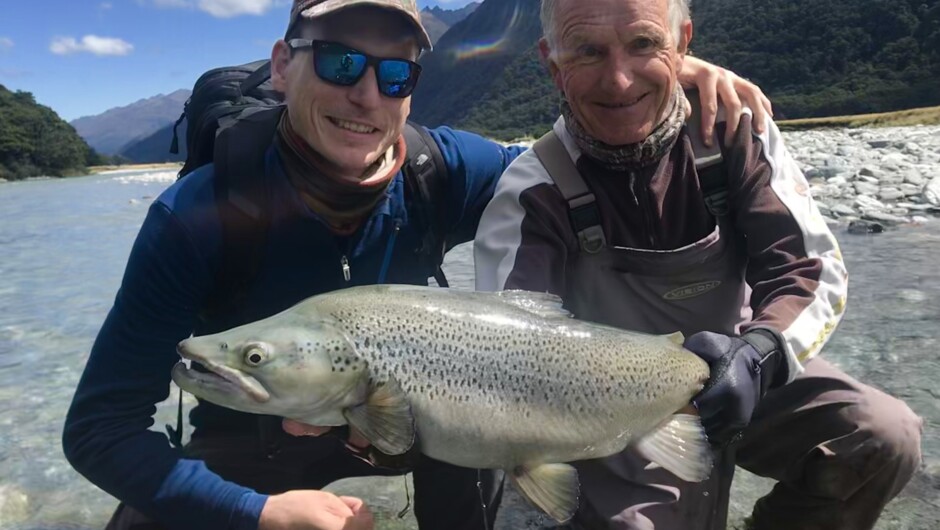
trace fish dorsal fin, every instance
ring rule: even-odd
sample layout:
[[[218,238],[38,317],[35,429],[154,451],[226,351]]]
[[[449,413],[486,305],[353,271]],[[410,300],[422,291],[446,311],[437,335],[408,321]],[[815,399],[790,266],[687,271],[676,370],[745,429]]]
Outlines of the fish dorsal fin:
[[[519,466],[509,474],[513,483],[522,494],[532,503],[560,523],[567,522],[574,514],[579,504],[579,482],[576,469],[569,464],[556,463],[552,464],[543,464],[532,467],[528,466]]]
[[[668,340],[678,345],[682,346],[685,342],[685,338],[682,332],[676,330],[676,332],[663,336]]]
[[[368,396],[365,403],[345,410],[344,415],[349,425],[358,429],[367,440],[378,450],[389,455],[400,455],[409,450],[415,441],[415,422],[408,399],[395,378],[391,374],[385,383],[371,382]]]
[[[569,318],[573,315],[562,307],[563,301],[559,296],[549,293],[520,290],[505,290],[496,293],[500,298],[504,302],[532,313],[544,318]]]
[[[713,455],[699,417],[691,414],[674,414],[668,422],[639,441],[636,448],[643,457],[664,468],[683,480],[690,482],[701,482],[709,476],[713,465]]]

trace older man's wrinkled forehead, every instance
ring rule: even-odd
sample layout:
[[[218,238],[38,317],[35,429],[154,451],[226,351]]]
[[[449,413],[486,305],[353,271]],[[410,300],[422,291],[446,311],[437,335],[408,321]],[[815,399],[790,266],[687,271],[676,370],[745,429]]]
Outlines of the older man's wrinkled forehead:
[[[687,0],[592,0],[588,2],[580,0],[544,0],[542,16],[543,31],[551,44],[566,44],[573,35],[578,42],[583,37],[598,32],[612,33],[628,30],[650,33],[661,33],[665,30],[664,38],[668,39],[671,33],[672,39],[678,41],[679,25],[688,17]]]

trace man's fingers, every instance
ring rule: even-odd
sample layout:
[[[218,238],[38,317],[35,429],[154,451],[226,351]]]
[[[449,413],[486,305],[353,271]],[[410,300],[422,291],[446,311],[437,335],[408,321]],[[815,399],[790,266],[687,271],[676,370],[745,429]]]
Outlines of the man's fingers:
[[[374,527],[374,519],[373,515],[366,504],[359,498],[341,496],[340,500],[346,504],[353,513],[353,517],[344,525],[344,530],[372,530]]]
[[[736,91],[732,76],[737,77],[736,75],[726,70],[725,69],[720,80],[718,90],[726,112],[725,119],[725,133],[724,142],[726,146],[730,146],[732,143],[739,124],[743,109],[742,103]]]
[[[718,107],[717,98],[717,91],[718,77],[713,70],[709,69],[703,71],[704,79],[698,84],[701,112],[701,132],[705,145],[711,147],[715,121],[717,117],[717,111]]]
[[[331,427],[314,426],[293,420],[287,419],[282,419],[282,428],[285,432],[294,436],[319,436],[329,431]]]
[[[357,513],[362,510],[369,511],[365,504],[363,500],[359,498],[346,496],[339,496],[339,498],[353,513]]]

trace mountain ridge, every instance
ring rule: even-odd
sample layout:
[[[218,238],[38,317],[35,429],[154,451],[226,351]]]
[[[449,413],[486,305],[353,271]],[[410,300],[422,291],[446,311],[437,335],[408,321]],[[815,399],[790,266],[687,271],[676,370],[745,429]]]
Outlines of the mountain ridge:
[[[124,147],[138,139],[145,137],[177,119],[191,91],[187,89],[180,89],[168,94],[160,94],[139,100],[128,105],[112,108],[98,115],[81,117],[70,123],[89,145],[102,154],[111,155],[119,153]]]

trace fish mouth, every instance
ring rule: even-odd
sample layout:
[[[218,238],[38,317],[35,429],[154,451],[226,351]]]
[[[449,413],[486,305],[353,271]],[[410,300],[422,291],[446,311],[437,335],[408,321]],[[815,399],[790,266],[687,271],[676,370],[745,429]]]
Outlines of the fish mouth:
[[[270,394],[257,379],[240,371],[212,361],[200,355],[187,350],[182,347],[178,347],[177,352],[183,359],[196,362],[205,367],[210,372],[204,372],[188,367],[185,362],[179,362],[172,368],[172,379],[182,388],[194,394],[199,395],[209,392],[216,394],[245,394],[257,403],[265,403],[271,399]]]

